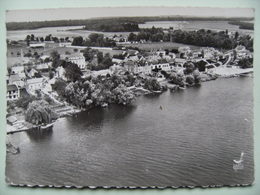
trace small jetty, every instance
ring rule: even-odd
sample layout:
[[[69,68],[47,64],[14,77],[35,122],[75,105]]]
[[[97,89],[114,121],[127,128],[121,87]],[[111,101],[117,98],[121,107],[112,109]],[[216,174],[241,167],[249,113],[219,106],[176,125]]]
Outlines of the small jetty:
[[[53,121],[53,123],[41,125],[34,125],[30,127],[18,128],[12,127],[14,126],[7,125],[7,134],[11,134],[20,132],[32,130],[36,129],[43,130],[51,129],[53,127],[54,123]]]

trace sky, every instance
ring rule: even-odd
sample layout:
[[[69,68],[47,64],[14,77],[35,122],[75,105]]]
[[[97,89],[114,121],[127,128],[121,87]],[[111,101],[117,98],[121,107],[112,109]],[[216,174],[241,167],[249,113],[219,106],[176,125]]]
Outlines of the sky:
[[[114,7],[112,8],[70,8],[48,9],[20,10],[10,10],[6,11],[6,22],[15,22],[38,21],[56,20],[77,19],[84,19],[101,17],[124,16],[177,16],[175,15],[182,16],[211,17],[254,17],[254,9],[248,8],[207,8],[175,7]]]

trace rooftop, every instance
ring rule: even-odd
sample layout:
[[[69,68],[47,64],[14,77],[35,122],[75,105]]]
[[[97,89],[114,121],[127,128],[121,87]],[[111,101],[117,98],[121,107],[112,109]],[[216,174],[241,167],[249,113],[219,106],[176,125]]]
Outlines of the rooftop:
[[[39,83],[43,82],[43,78],[41,77],[39,78],[35,78],[29,79],[27,80],[27,84],[32,84]]]
[[[18,90],[17,86],[12,84],[13,85],[7,85],[7,91],[9,91]]]

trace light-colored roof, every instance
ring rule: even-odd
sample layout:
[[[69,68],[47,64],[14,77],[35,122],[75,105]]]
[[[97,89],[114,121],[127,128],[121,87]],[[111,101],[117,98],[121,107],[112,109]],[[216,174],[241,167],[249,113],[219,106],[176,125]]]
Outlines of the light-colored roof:
[[[20,81],[21,79],[19,75],[17,74],[12,74],[12,76],[11,74],[9,79],[11,83],[16,81]]]
[[[20,66],[14,66],[10,69],[15,70],[24,70],[24,66],[18,65]]]
[[[48,69],[49,68],[48,63],[45,63],[41,64],[36,65],[36,67],[35,68],[39,70],[44,69]]]
[[[9,116],[8,118],[7,116],[7,120],[11,123],[13,123],[18,120],[17,119],[15,116]]]
[[[41,77],[39,78],[35,78],[29,79],[27,80],[27,84],[33,84],[42,83],[43,82],[43,78]]]

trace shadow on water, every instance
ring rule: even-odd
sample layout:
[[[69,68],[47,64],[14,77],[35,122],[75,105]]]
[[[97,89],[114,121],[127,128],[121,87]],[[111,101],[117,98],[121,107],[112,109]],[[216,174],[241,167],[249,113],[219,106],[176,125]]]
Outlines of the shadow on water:
[[[145,98],[150,99],[154,99],[158,98],[164,93],[166,93],[164,92],[162,93],[153,93],[144,95]]]
[[[67,118],[68,124],[68,126],[72,128],[79,125],[79,123],[81,127],[77,129],[85,130],[98,131],[99,131],[103,125],[104,121],[121,119],[127,116],[133,112],[137,106],[133,105],[124,106],[122,105],[112,104],[105,108],[97,107],[91,109],[87,111],[82,112],[76,115]]]
[[[53,132],[52,128],[48,128],[50,129],[43,129],[45,130],[37,129],[32,129],[27,131],[26,133],[30,140],[32,141],[39,142],[45,140],[50,139],[53,133]]]

